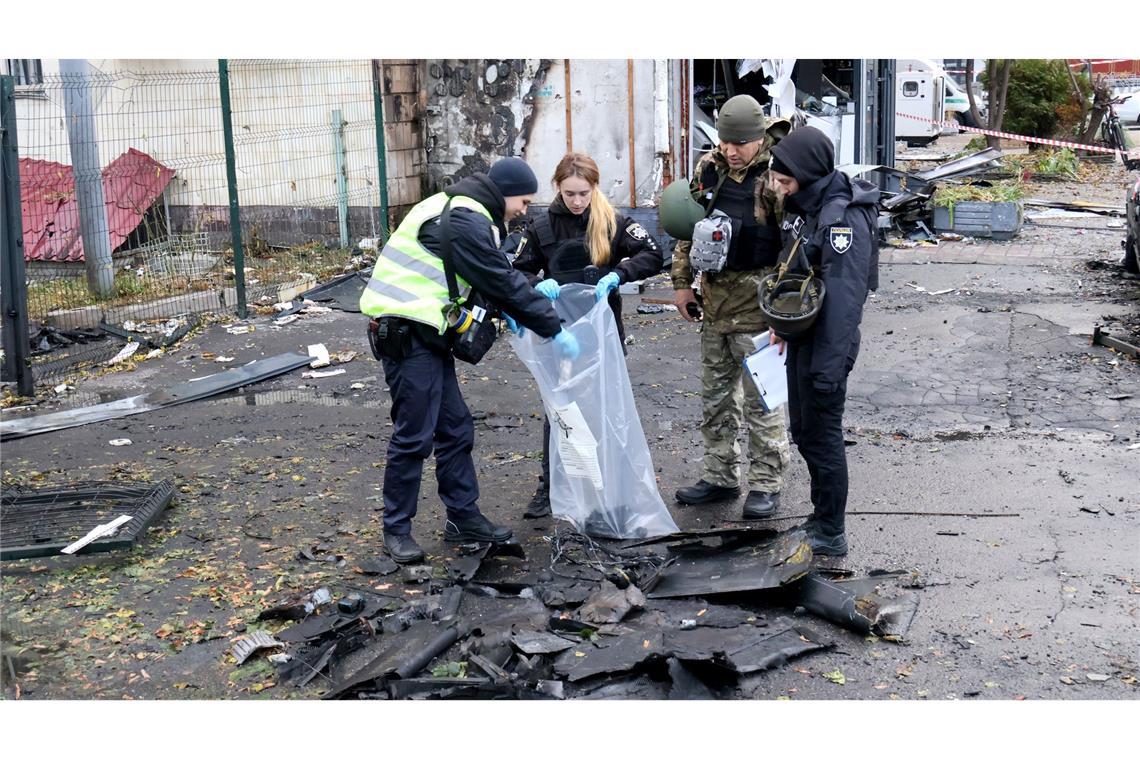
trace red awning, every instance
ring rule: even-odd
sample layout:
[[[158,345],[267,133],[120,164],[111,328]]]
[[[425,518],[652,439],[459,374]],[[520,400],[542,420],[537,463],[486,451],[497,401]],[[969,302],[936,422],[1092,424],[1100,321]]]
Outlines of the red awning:
[[[72,167],[49,161],[22,158],[19,162],[25,260],[64,262],[84,261],[83,243],[81,238]],[[174,171],[159,163],[146,154],[131,148],[103,169],[102,178],[111,249],[117,248],[138,226],[149,208],[161,194],[174,175]]]

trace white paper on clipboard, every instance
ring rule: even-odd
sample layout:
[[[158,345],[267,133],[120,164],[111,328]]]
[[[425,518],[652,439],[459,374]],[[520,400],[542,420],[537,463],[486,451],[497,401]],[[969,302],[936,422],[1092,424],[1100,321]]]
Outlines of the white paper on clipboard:
[[[588,478],[598,490],[604,486],[597,451],[598,443],[585,420],[577,403],[573,402],[566,406],[551,406],[553,432],[564,469],[568,476]]]
[[[743,362],[745,370],[757,387],[764,410],[769,413],[788,401],[787,378],[785,364],[786,351],[782,356],[779,352],[780,346],[770,345],[745,357]]]

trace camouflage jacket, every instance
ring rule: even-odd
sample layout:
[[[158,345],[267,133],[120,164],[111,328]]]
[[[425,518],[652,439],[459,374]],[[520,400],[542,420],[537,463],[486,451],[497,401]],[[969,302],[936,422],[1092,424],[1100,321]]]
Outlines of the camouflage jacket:
[[[766,330],[768,326],[759,308],[757,290],[760,280],[769,270],[725,271],[714,274],[703,274],[701,282],[705,328],[722,333],[746,332],[755,334]],[[770,157],[770,149],[774,143],[770,136],[766,136],[757,154],[748,165],[732,171],[718,147],[701,157],[695,168],[691,188],[695,194],[705,189],[699,186],[700,178],[709,163],[714,163],[719,177],[727,172],[729,179],[740,182],[751,172],[759,172],[755,184],[755,219],[763,224],[774,213],[778,224],[783,218],[782,200],[770,185],[767,167]],[[674,290],[693,288],[694,274],[689,261],[690,241],[678,241],[673,255],[671,277]]]

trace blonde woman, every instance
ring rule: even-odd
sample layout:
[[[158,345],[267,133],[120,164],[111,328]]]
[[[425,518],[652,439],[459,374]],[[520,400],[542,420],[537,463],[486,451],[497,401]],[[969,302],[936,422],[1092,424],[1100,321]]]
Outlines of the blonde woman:
[[[618,213],[599,188],[600,175],[596,162],[584,153],[568,153],[557,164],[552,181],[559,193],[547,210],[527,227],[514,267],[525,273],[538,291],[552,300],[558,298],[561,285],[568,283],[594,284],[597,301],[607,297],[624,347],[624,330],[621,299],[618,290],[620,284],[649,277],[661,271],[664,259],[660,245],[642,225]],[[544,431],[543,475],[537,490],[523,516],[529,518],[545,517],[551,513],[549,498],[549,424],[547,420]]]

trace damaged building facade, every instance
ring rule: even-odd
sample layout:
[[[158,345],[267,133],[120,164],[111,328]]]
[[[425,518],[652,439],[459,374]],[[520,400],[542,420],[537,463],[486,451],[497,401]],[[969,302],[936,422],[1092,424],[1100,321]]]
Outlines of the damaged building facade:
[[[603,191],[615,207],[660,231],[653,210],[662,189],[675,179],[689,177],[698,157],[715,144],[715,113],[728,97],[746,92],[785,116],[800,108],[807,122],[824,130],[835,142],[840,163],[892,165],[894,146],[893,83],[895,62],[888,60],[649,59],[612,60],[532,59],[418,61],[424,116],[424,194],[477,171],[484,171],[500,156],[521,155],[544,180],[567,150],[587,152],[599,163]],[[536,204],[548,205],[556,195],[552,185],[540,181]]]

